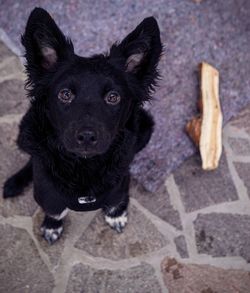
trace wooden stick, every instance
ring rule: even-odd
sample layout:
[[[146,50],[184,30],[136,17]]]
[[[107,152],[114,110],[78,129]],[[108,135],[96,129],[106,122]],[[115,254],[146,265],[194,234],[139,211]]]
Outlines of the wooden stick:
[[[212,170],[217,168],[218,166],[222,150],[222,113],[219,98],[219,73],[214,67],[204,62],[201,65],[201,98],[199,102],[199,108],[201,112],[201,117],[197,118],[194,118],[187,124],[186,129],[190,136],[199,147],[200,152],[202,161],[202,168],[205,170]]]
[[[219,72],[215,68],[208,64],[203,62],[201,65],[201,86],[202,112],[202,120],[201,129],[200,144],[199,144],[202,161],[202,168],[205,170],[212,170],[217,168],[221,154],[222,150],[222,115],[219,98]]]

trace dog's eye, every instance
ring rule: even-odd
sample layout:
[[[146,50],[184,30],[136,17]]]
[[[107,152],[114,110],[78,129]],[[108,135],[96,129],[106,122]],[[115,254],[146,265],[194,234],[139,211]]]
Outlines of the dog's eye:
[[[60,90],[60,91],[58,95],[58,99],[64,103],[71,103],[75,96],[70,89],[64,89]]]
[[[117,92],[113,91],[109,92],[105,97],[105,101],[107,104],[116,105],[120,102],[121,98],[119,94]]]

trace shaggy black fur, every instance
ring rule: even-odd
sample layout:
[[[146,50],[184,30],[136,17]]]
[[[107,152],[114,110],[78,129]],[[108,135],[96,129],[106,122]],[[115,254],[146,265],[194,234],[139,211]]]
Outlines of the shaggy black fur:
[[[67,208],[78,211],[88,211],[102,208],[106,216],[113,218],[111,226],[120,232],[125,223],[119,223],[119,217],[125,214],[129,199],[128,191],[129,183],[129,166],[135,156],[149,141],[153,128],[153,119],[142,107],[144,101],[150,100],[158,76],[157,66],[162,50],[159,30],[156,20],[152,17],[147,18],[119,44],[114,44],[107,55],[98,55],[88,58],[77,56],[70,40],[65,37],[47,12],[40,8],[35,8],[30,15],[22,41],[25,48],[28,94],[30,98],[30,108],[22,120],[17,142],[20,149],[29,154],[31,159],[23,169],[7,180],[4,186],[4,198],[19,195],[33,178],[34,184],[34,198],[46,213],[43,228],[44,236],[51,244],[59,237],[62,229],[55,234],[51,234],[52,228],[61,226],[62,220],[59,215]]]

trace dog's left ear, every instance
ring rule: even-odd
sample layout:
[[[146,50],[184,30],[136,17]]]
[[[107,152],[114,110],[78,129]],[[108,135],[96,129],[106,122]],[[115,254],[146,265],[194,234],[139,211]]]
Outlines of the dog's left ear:
[[[153,17],[148,17],[143,20],[119,45],[112,45],[110,52],[110,60],[112,64],[117,66],[122,66],[124,70],[128,73],[134,74],[137,78],[143,82],[145,86],[152,87],[154,84],[157,77],[157,67],[162,50],[162,46],[160,38],[160,33],[158,25],[156,19]]]

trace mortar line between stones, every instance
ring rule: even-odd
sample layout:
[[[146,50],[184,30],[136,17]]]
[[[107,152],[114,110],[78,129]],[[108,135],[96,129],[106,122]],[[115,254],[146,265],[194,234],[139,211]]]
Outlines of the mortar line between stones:
[[[246,205],[246,204],[239,200],[235,200],[237,201],[228,202],[224,202],[216,204],[193,211],[188,213],[187,216],[189,216],[193,217],[194,220],[197,215],[198,214],[217,213],[229,213],[236,214],[234,213],[245,215],[250,215],[250,211],[249,206]]]
[[[98,211],[93,211],[89,212],[86,212],[82,215],[85,217],[84,222],[84,227],[81,221],[77,222],[78,221],[78,217],[74,217],[74,221],[73,225],[75,225],[74,230],[76,233],[75,232],[73,236],[72,234],[70,239],[66,239],[67,245],[65,245],[65,248],[68,247],[74,246],[75,242],[80,238],[81,233],[83,233],[88,227],[92,221],[98,213]],[[78,213],[79,215],[79,212],[77,212],[70,210],[68,216]]]
[[[22,118],[24,114],[22,113],[20,114],[7,114],[3,116],[0,117],[0,124],[8,124],[19,123]]]
[[[168,289],[167,288],[164,283],[163,279],[163,275],[161,271],[161,260],[159,263],[155,264],[149,263],[154,269],[155,273],[154,274],[161,288],[161,292],[164,293],[169,293]]]
[[[167,189],[170,196],[170,200],[175,209],[179,212],[180,217],[183,228],[183,233],[185,237],[187,246],[188,253],[190,258],[197,256],[197,251],[195,241],[195,234],[192,219],[193,221],[193,216],[191,217],[186,214],[181,198],[179,189],[175,181],[173,174],[171,174],[167,179],[165,182],[165,185]]]
[[[161,263],[163,259],[168,255],[165,254],[160,254],[154,257],[150,257],[146,262],[147,263],[153,267],[155,271],[155,275],[161,287],[161,289],[163,293],[167,293],[169,292],[164,283],[163,279],[163,275],[161,269]]]
[[[65,242],[64,248],[62,252],[60,257],[60,261],[56,270],[53,270],[53,274],[55,282],[55,286],[53,290],[53,293],[61,293],[66,291],[68,280],[71,270],[75,263],[75,259],[72,253],[73,248],[74,250],[74,245],[75,243],[78,239],[83,231],[85,231],[95,216],[97,212],[96,213],[95,211],[85,215],[87,215],[87,216],[85,220],[85,225],[84,227],[81,225],[77,223],[77,217],[74,218],[75,221],[74,224],[77,228],[78,229],[74,229],[74,236],[69,239],[66,239]]]
[[[250,136],[244,129],[233,126],[229,124],[228,124],[224,127],[223,132],[223,136],[225,136],[227,138],[241,138],[245,139],[250,140]]]
[[[231,269],[242,270],[250,271],[250,264],[247,263],[242,257],[234,256],[213,257],[213,256],[205,254],[199,254],[199,257],[191,258],[187,258],[180,260],[184,263],[187,264],[208,265],[209,265],[224,269]]]
[[[235,162],[250,163],[250,156],[236,155],[234,155],[234,157],[233,161]]]
[[[52,293],[61,293],[66,292],[68,281],[70,274],[71,270],[75,263],[71,260],[73,259],[71,258],[68,259],[66,264],[65,265],[63,261],[62,263],[62,256],[60,260],[60,266],[59,264],[58,271],[61,273],[54,272],[53,276],[54,276],[55,285],[53,289]]]
[[[157,215],[153,214],[147,209],[138,202],[135,198],[131,198],[130,201],[133,205],[147,217],[157,228],[163,235],[172,237],[173,239],[181,234],[181,231],[177,230],[174,226],[171,225],[167,222],[158,217]]]
[[[161,256],[163,257],[167,255],[172,255],[178,258],[179,254],[177,253],[176,246],[174,240],[174,238],[180,235],[182,231],[179,231],[168,223],[162,220],[153,214],[148,211],[147,209],[140,205],[140,204],[136,199],[132,198],[131,200],[135,207],[137,207],[152,223],[161,234],[163,234],[166,239],[167,239],[168,243],[168,244],[164,247],[168,249],[168,253]]]
[[[18,80],[25,81],[26,79],[26,78],[25,74],[24,74],[20,72],[16,72],[14,73],[13,73],[3,76],[0,77],[0,83],[2,83],[6,81],[15,79]]]
[[[115,260],[101,257],[95,257],[87,253],[87,252],[74,247],[71,250],[72,261],[75,262],[81,262],[90,266],[96,269],[103,269],[103,268],[113,271],[111,270],[122,269],[123,270],[131,268],[140,265],[142,262],[151,263],[152,259],[154,259],[154,261],[158,260],[159,264],[162,259],[162,258],[171,253],[166,245],[165,247],[147,254],[144,254],[140,256],[123,259],[119,259]],[[174,257],[178,257],[177,254],[172,254],[170,255]]]

